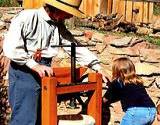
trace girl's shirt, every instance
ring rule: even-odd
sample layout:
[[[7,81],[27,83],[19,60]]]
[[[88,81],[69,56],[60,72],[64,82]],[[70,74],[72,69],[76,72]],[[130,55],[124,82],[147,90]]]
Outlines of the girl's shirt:
[[[129,108],[134,107],[155,107],[155,104],[154,103],[147,93],[144,86],[141,84],[129,84],[125,85],[121,82],[118,80],[114,80],[110,85],[107,91],[104,96],[106,98],[107,98],[109,103],[112,103],[117,101],[121,101],[121,103],[123,111],[125,111]]]

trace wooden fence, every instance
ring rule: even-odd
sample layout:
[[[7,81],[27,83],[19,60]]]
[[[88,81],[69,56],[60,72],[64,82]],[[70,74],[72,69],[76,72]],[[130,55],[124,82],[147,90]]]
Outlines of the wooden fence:
[[[81,10],[86,14],[89,16],[94,16],[99,13],[107,14],[108,15],[113,13],[117,13],[123,15],[122,20],[135,23],[150,23],[152,22],[153,10],[153,5],[154,5],[153,1],[147,1],[145,2],[141,0],[83,0],[81,6]]]
[[[136,23],[150,23],[152,22],[153,10],[153,5],[155,4],[152,2],[156,0],[144,0],[147,2],[145,2],[141,0],[82,0],[82,4],[81,4],[80,8],[86,15],[90,16],[94,16],[100,13],[109,15],[112,14],[119,13],[117,14],[123,15],[122,20],[125,21]],[[27,8],[29,7],[31,8],[40,6],[40,3],[45,0],[23,0],[24,4]]]

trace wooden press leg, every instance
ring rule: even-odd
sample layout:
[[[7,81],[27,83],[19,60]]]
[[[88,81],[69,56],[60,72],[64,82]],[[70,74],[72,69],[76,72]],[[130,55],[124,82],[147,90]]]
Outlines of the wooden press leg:
[[[95,90],[89,102],[87,110],[87,114],[92,116],[95,120],[96,121],[96,125],[101,125],[101,121],[102,105],[102,75],[98,73],[90,73],[89,76],[89,82],[97,82],[95,83],[96,85]]]
[[[42,80],[42,125],[57,125],[57,102],[56,87],[57,82],[55,77],[44,77]]]

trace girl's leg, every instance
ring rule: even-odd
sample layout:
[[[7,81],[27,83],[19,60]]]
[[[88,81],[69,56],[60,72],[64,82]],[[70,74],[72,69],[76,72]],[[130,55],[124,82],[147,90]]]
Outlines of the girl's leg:
[[[126,112],[126,113],[122,119],[121,124],[119,125],[151,125],[153,122],[155,117],[156,111],[156,109],[154,108],[138,107],[133,107],[135,108],[129,108]]]

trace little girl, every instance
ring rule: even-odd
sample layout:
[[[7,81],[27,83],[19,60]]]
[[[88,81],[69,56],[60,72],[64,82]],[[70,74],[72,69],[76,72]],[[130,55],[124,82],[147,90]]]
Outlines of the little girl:
[[[122,108],[125,113],[120,124],[121,125],[151,125],[153,122],[155,118],[156,114],[156,110],[155,105],[147,93],[143,85],[143,81],[136,75],[135,67],[132,61],[124,56],[113,61],[112,72],[112,80],[113,80],[109,85],[108,89],[103,98],[103,103],[109,103],[109,104],[120,100]]]
[[[160,104],[158,104],[157,107],[157,121],[160,122]]]

